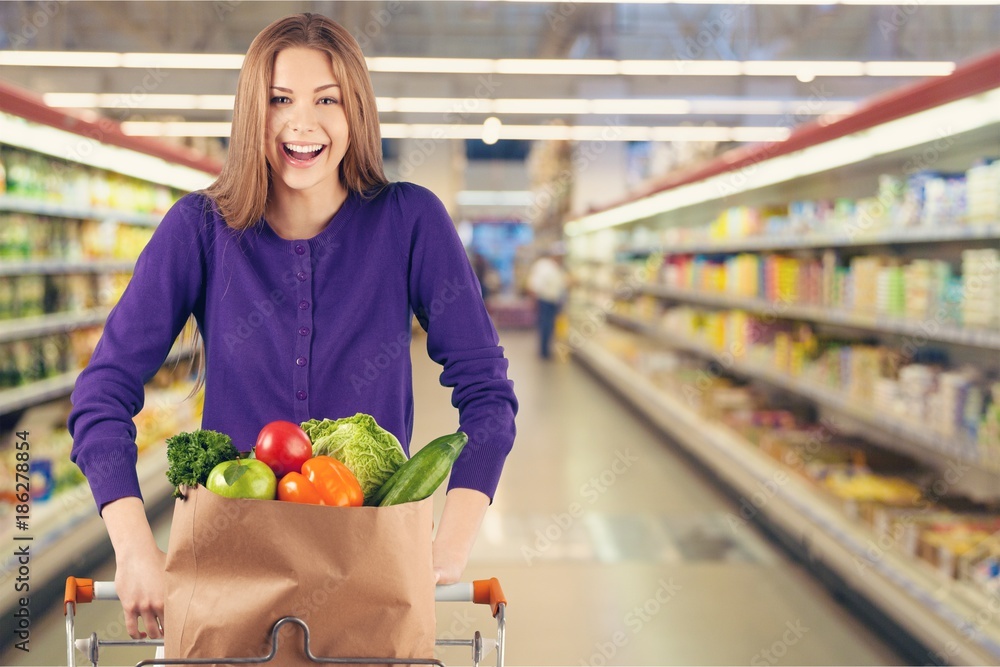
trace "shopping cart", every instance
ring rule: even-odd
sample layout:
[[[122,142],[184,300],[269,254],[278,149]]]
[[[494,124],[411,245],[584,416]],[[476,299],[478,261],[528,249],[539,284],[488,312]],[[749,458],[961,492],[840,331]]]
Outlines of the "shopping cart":
[[[497,624],[496,639],[485,639],[477,629],[472,639],[437,639],[436,646],[464,646],[472,648],[472,667],[479,667],[483,658],[496,650],[496,667],[503,667],[504,663],[506,600],[497,578],[437,586],[435,596],[436,602],[468,602],[490,605]],[[75,635],[76,605],[98,600],[118,600],[114,584],[68,576],[65,589],[64,610],[66,621],[67,655],[68,667],[77,667],[76,650],[86,654],[91,664],[97,666],[101,647],[143,646],[158,647],[163,646],[163,640],[102,640],[94,632],[87,638],[77,639]],[[310,647],[310,635],[308,625],[297,617],[288,616],[277,620],[272,628],[270,654],[255,658],[195,658],[173,659],[156,658],[140,661],[135,667],[150,665],[243,664],[262,664],[270,662],[277,654],[279,629],[290,624],[299,626],[302,632],[305,654],[312,662],[326,664],[413,664],[446,666],[438,659],[336,658],[313,656]]]

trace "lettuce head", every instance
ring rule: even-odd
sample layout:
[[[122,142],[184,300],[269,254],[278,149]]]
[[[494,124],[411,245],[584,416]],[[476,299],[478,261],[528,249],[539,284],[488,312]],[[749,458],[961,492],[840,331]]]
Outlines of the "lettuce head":
[[[366,498],[376,491],[407,459],[396,436],[379,426],[371,415],[359,413],[351,417],[334,420],[310,420],[300,425],[312,442],[314,456],[325,455],[332,456],[347,466],[358,480]]]

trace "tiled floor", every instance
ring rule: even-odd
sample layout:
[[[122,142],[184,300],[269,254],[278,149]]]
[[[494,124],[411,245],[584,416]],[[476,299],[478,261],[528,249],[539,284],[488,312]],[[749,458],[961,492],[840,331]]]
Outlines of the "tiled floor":
[[[732,525],[726,520],[734,507],[717,490],[590,375],[571,362],[540,362],[534,355],[534,338],[525,332],[503,334],[521,407],[518,422],[519,436],[467,570],[467,579],[498,576],[509,599],[507,661],[510,665],[901,665],[900,658],[833,600],[823,588],[752,529]],[[415,443],[457,429],[457,415],[419,341],[414,345],[416,402]],[[56,609],[34,621],[31,656],[5,654],[0,661],[4,665],[65,664],[62,614]],[[488,637],[494,624],[486,610],[462,604],[439,604],[438,637],[464,638],[479,629]],[[118,608],[91,608],[81,622],[103,634],[122,635]],[[133,664],[149,652],[108,651],[101,665]],[[449,664],[471,664],[467,649],[447,649],[439,656]],[[165,547],[170,518],[156,521],[157,537]],[[107,563],[95,578],[113,578],[113,563]]]

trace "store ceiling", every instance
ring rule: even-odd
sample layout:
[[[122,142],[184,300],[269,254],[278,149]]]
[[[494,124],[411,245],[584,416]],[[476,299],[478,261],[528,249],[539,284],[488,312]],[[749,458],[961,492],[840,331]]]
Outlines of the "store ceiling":
[[[249,2],[218,0],[211,2],[9,2],[0,3],[0,46],[8,50],[197,53],[243,53],[256,32],[276,17],[296,11],[319,11],[339,21],[360,39],[368,56],[674,60],[741,60],[958,61],[993,48],[1000,29],[1000,9],[996,6],[793,6],[483,2]],[[792,76],[600,76],[488,75],[493,98],[741,98],[798,100],[821,94],[833,100],[857,100],[913,79],[896,77],[821,77],[805,84]],[[4,67],[1,77],[40,92],[76,92],[121,95],[126,108],[130,91],[183,94],[233,93],[237,71],[164,69],[153,87],[143,69]],[[482,92],[483,75],[373,72],[379,97],[444,97],[461,100]],[[672,114],[668,123],[654,115],[630,114],[626,124],[761,124],[761,119],[725,104],[714,113]],[[173,109],[166,113],[135,107],[128,116],[182,118],[186,120],[227,120],[226,110]],[[546,114],[507,114],[504,123],[538,123],[558,117],[571,124],[595,124],[595,117],[580,117],[557,112]],[[384,122],[405,121],[406,113],[386,113]]]
[[[389,57],[518,59],[680,61],[668,74],[629,76],[616,75],[412,73],[372,67],[376,94],[388,101],[380,115],[385,128],[446,127],[473,132],[490,115],[498,116],[506,126],[538,127],[556,122],[599,129],[610,124],[651,128],[692,126],[760,128],[720,141],[718,148],[743,140],[762,140],[752,132],[786,131],[791,124],[850,107],[853,103],[916,79],[896,76],[815,76],[795,68],[773,75],[724,74],[691,75],[701,61],[743,61],[958,62],[996,48],[1000,25],[1000,5],[941,5],[949,0],[884,5],[769,5],[750,0],[732,4],[624,4],[589,2],[265,2],[218,0],[208,2],[0,2],[0,54],[29,51],[198,54],[242,54],[260,29],[279,16],[299,11],[319,12],[335,19],[357,36],[368,58]],[[119,121],[227,122],[238,70],[159,68],[155,59],[150,67],[32,67],[0,64],[0,78],[41,93],[104,94],[99,111]],[[672,100],[644,109],[621,106],[620,101]],[[572,109],[578,100],[599,100],[604,106]],[[217,98],[177,99],[168,95],[211,95]],[[675,139],[677,133],[663,132],[661,139]]]

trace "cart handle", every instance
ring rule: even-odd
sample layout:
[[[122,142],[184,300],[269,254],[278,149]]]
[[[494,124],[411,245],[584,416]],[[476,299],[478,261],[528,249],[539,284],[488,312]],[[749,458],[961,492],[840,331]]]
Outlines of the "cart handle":
[[[68,613],[71,604],[75,613],[76,604],[89,603],[94,599],[94,583],[92,579],[79,578],[70,576],[66,580],[64,600],[64,616]]]
[[[439,601],[471,601],[477,604],[490,604],[494,618],[498,615],[499,604],[506,606],[507,602],[499,582],[495,577],[487,580],[477,580],[470,583],[460,583],[436,586],[435,599]],[[89,603],[95,600],[109,600],[118,599],[114,582],[103,582],[69,576],[66,581],[64,604],[64,615],[68,612],[69,606],[78,604]]]
[[[499,582],[496,578],[491,578],[487,580],[476,580],[472,582],[473,590],[473,597],[472,601],[477,604],[489,604],[492,609],[492,614],[494,618],[498,615],[500,609],[500,605],[506,606],[507,602]]]

